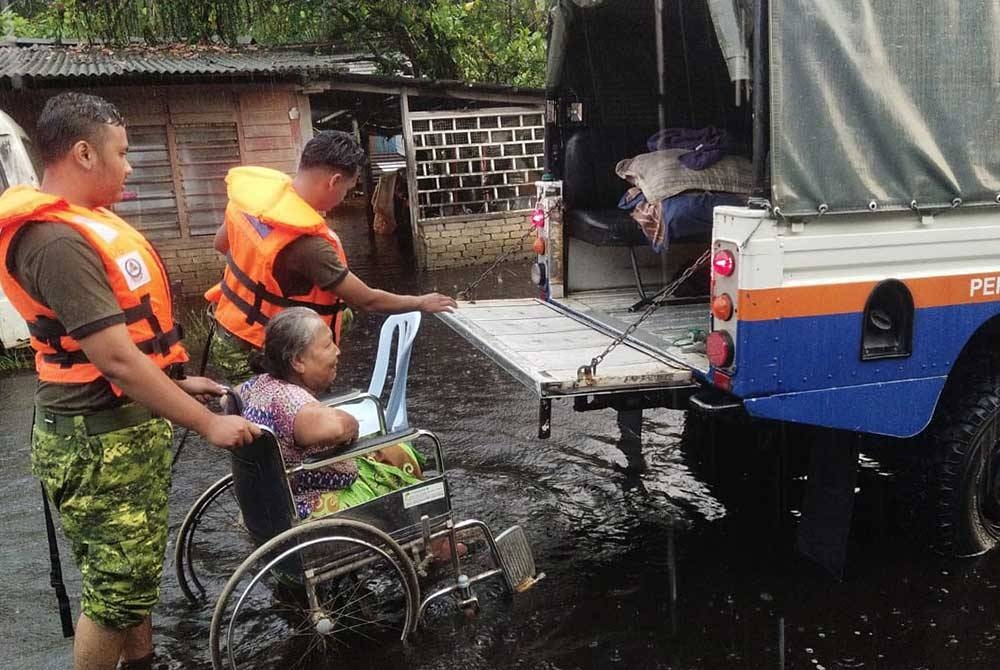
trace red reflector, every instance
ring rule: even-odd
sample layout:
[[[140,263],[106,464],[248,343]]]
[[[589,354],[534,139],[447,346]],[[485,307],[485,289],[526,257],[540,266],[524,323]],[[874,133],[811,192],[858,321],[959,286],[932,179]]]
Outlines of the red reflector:
[[[712,366],[717,367],[726,367],[732,363],[733,357],[733,344],[731,336],[727,333],[723,331],[714,331],[707,336],[706,343],[706,351],[708,359]]]
[[[544,227],[545,221],[545,211],[541,209],[537,209],[532,212],[530,219],[533,226],[537,228],[541,228]]]
[[[727,374],[719,370],[713,370],[711,374],[711,382],[718,388],[725,391],[732,391],[732,378]]]
[[[734,309],[732,300],[728,294],[723,294],[713,299],[711,308],[713,316],[723,321],[729,321],[733,315]]]
[[[713,256],[712,264],[714,271],[721,276],[728,277],[732,275],[735,269],[735,258],[732,253],[726,250],[720,250]]]

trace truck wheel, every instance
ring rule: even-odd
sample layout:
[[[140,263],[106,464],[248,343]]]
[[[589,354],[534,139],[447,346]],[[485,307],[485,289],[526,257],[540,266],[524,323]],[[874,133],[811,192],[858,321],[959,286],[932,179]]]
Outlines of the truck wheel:
[[[955,369],[943,394],[935,417],[928,432],[929,441],[924,452],[924,482],[931,523],[931,539],[936,549],[946,554],[958,556],[975,556],[992,549],[1000,539],[1000,369],[992,357],[984,356]]]

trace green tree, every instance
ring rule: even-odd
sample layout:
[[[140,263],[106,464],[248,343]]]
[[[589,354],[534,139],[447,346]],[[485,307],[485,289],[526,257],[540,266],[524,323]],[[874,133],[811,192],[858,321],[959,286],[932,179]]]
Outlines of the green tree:
[[[20,36],[77,38],[121,47],[139,38],[147,44],[219,42],[233,46],[248,36],[263,45],[311,45],[320,48],[331,44],[371,52],[384,71],[439,78],[497,82],[534,86],[543,83],[546,11],[549,0],[296,0],[281,3],[269,0],[22,0],[4,14],[6,30]]]

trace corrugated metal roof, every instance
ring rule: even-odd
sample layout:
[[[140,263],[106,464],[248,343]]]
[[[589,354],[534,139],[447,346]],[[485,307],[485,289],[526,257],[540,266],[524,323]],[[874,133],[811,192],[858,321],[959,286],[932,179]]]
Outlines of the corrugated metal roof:
[[[367,75],[376,73],[376,62],[359,53],[315,54],[298,51],[241,50],[207,47],[130,48],[126,49],[36,44],[26,45],[7,42],[0,44],[0,78],[24,77],[45,78],[88,77],[116,77],[132,75],[267,75],[332,72]]]

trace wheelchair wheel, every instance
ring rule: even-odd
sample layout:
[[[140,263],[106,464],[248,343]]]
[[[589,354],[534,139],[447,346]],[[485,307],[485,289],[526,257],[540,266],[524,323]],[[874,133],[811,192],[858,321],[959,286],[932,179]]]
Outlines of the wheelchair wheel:
[[[175,571],[181,590],[192,604],[213,600],[220,593],[226,581],[245,558],[255,549],[255,545],[243,525],[238,504],[234,493],[232,475],[227,475],[210,486],[200,497],[187,514],[179,530],[175,551]]]
[[[214,669],[243,670],[249,668],[314,668],[322,658],[335,657],[339,666],[358,653],[358,660],[369,659],[372,651],[384,650],[404,639],[415,629],[420,596],[415,569],[403,549],[387,534],[363,522],[333,518],[306,523],[285,532],[262,545],[239,567],[227,583],[217,603],[210,628],[210,642]]]

